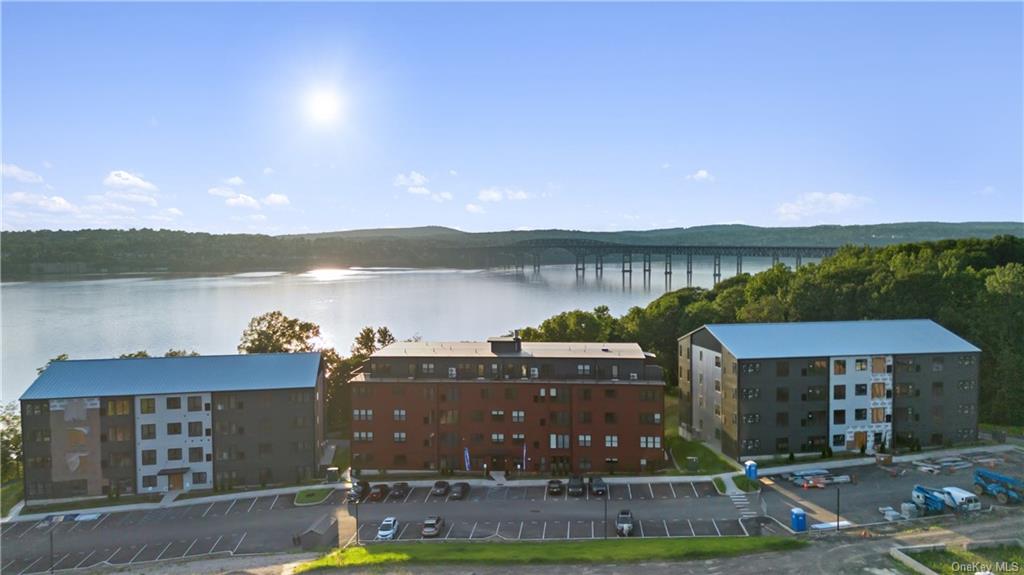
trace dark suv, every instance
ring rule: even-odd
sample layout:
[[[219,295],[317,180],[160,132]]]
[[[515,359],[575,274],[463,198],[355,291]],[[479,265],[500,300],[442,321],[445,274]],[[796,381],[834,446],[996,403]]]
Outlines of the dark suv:
[[[445,496],[449,494],[450,488],[450,484],[446,481],[436,481],[432,489],[431,494],[435,496]]]
[[[574,475],[569,479],[567,487],[568,496],[579,497],[585,495],[585,486],[582,476]]]
[[[562,481],[557,479],[553,479],[548,481],[547,486],[547,491],[548,495],[561,495],[563,492],[564,485]]]
[[[604,497],[607,493],[607,486],[604,480],[600,477],[589,477],[589,486],[591,494],[598,497]]]

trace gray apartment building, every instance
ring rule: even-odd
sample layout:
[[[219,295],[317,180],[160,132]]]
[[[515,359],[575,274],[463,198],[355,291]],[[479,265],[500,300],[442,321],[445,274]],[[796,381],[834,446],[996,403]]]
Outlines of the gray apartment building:
[[[26,501],[34,502],[103,495],[112,492],[123,494],[210,489],[219,486],[291,484],[316,474],[323,441],[323,372],[320,353],[297,353],[60,361],[51,363],[21,397],[25,493]]]
[[[955,444],[976,439],[980,349],[931,320],[880,320],[754,324],[707,324],[679,338],[680,433],[705,442],[736,460],[789,453],[819,452],[828,445],[835,452],[862,448],[874,453],[879,447],[917,443],[923,446]]]

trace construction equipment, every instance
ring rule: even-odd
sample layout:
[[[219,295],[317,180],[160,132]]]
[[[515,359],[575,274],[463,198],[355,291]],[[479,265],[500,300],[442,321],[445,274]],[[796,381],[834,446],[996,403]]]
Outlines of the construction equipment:
[[[946,494],[941,490],[919,485],[915,485],[912,494],[912,500],[922,512],[922,515],[933,515],[943,513],[946,506]]]
[[[979,495],[986,493],[995,497],[1002,506],[1008,503],[1021,503],[1024,499],[1024,479],[980,468],[976,468],[974,472],[974,492]]]

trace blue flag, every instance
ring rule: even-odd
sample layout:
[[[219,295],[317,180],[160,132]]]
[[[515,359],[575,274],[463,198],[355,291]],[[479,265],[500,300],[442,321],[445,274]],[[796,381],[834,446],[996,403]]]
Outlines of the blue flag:
[[[464,460],[465,470],[468,471],[470,470],[470,453],[468,447],[464,447]]]

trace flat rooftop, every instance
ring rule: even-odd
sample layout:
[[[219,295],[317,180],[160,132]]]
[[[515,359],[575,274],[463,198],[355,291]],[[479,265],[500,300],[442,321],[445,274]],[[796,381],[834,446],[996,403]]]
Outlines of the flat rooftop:
[[[396,342],[373,354],[372,358],[425,357],[490,358],[498,358],[577,359],[631,359],[642,360],[648,357],[637,343],[565,342],[521,342],[521,352],[494,353],[489,342],[420,342]]]
[[[789,358],[952,353],[974,353],[982,350],[930,319],[908,319],[904,320],[879,320],[730,324],[708,324],[704,326],[711,334],[739,359]]]
[[[20,398],[24,400],[174,394],[305,388],[315,387],[320,366],[320,353],[286,353],[111,359],[53,361]]]

